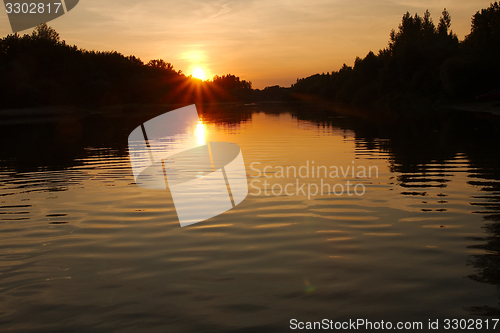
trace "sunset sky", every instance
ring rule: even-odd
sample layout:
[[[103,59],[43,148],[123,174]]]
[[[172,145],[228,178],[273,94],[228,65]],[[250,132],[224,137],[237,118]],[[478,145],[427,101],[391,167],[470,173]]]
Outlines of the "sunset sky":
[[[446,7],[452,16],[452,29],[462,39],[470,30],[471,17],[478,10],[488,7],[491,1],[475,0],[385,0],[381,1],[361,0],[311,0],[307,1],[287,0],[241,0],[237,1],[217,0],[188,0],[176,1],[154,0],[80,0],[80,4],[67,14],[49,23],[68,44],[91,50],[107,51],[115,50],[126,55],[134,55],[146,62],[152,59],[162,59],[173,64],[174,68],[188,74],[203,75],[208,78],[230,73],[252,82],[255,89],[271,85],[290,86],[296,79],[323,72],[337,70],[345,63],[351,66],[356,56],[364,57],[369,50],[377,51],[387,45],[390,30],[397,27],[406,11],[422,14],[428,8],[436,25],[442,10]],[[12,32],[5,11],[0,17],[0,38]]]

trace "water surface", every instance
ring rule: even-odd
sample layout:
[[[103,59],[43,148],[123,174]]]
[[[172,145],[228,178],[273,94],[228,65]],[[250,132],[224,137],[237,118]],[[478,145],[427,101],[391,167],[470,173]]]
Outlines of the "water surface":
[[[180,227],[169,191],[146,190],[135,185],[126,148],[128,131],[138,125],[124,114],[118,121],[110,116],[72,117],[30,123],[13,121],[2,126],[0,160],[0,325],[1,331],[128,331],[193,332],[288,331],[290,318],[302,321],[365,319],[391,321],[423,321],[436,318],[487,318],[498,315],[498,234],[500,167],[497,124],[469,115],[439,119],[433,122],[386,123],[339,116],[309,107],[241,105],[215,107],[202,111],[207,141],[235,142],[241,147],[251,185],[247,199],[231,211],[187,228]],[[367,178],[349,175],[338,179],[326,177],[276,177],[280,167],[298,168],[311,165],[371,168],[379,172]],[[321,185],[322,180],[331,184],[364,184],[364,195],[310,195],[277,193],[288,184],[312,184]],[[264,181],[272,190],[264,191]]]

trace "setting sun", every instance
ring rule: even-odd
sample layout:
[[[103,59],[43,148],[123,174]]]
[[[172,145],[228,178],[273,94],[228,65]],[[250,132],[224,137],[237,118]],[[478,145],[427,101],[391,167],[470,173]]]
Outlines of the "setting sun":
[[[193,77],[201,80],[205,80],[206,78],[205,71],[203,69],[199,68],[195,68],[192,73],[192,75]]]

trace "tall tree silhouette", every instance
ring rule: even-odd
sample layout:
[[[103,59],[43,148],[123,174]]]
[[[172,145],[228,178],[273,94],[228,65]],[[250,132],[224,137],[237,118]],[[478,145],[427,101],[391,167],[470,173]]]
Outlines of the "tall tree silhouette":
[[[460,52],[455,56],[448,59],[441,70],[441,77],[443,81],[446,92],[451,96],[457,98],[471,98],[494,88],[500,88],[500,83],[498,79],[500,75],[500,66],[498,59],[500,56],[500,4],[497,2],[491,4],[489,8],[483,9],[475,14],[472,19],[471,31],[460,45]]]
[[[356,57],[353,68],[344,64],[340,70],[325,74],[318,74],[302,79],[298,79],[291,89],[293,95],[297,98],[314,98],[327,99],[343,103],[369,105],[393,109],[414,109],[431,105],[434,100],[447,99],[449,95],[456,96],[457,91],[463,92],[463,86],[457,87],[458,66],[449,60],[460,55],[462,47],[456,35],[451,29],[451,14],[444,8],[437,27],[434,23],[428,10],[421,16],[417,14],[413,15],[408,12],[404,14],[397,30],[392,30],[389,35],[389,42],[387,47],[381,50],[376,54],[370,51],[364,58]],[[475,20],[482,23],[482,16],[488,16],[484,21],[496,20],[491,9],[485,13],[476,15]],[[497,8],[495,4],[491,7]]]
[[[42,23],[36,27],[32,33],[32,38],[35,39],[39,39],[49,41],[56,43],[60,43],[60,35],[53,28],[48,26],[46,23]]]

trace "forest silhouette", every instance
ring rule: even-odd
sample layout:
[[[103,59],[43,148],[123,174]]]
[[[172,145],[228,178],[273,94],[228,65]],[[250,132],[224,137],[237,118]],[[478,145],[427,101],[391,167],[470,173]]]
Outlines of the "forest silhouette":
[[[378,106],[386,108],[410,108],[415,105],[429,105],[438,101],[457,100],[472,100],[477,96],[500,86],[498,78],[500,73],[500,65],[498,61],[500,54],[500,8],[497,1],[488,8],[477,12],[472,19],[471,32],[460,42],[451,29],[451,16],[445,8],[436,27],[428,10],[422,16],[412,15],[408,12],[404,15],[397,31],[391,30],[389,45],[375,54],[371,51],[362,59],[357,56],[352,67],[345,64],[336,72],[314,75],[299,80],[291,87],[291,93],[297,97],[312,96],[349,104]]]
[[[0,108],[18,108],[40,106],[73,105],[88,107],[97,107],[120,104],[143,103],[155,103],[166,104],[241,100],[251,93],[251,83],[232,75],[215,76],[212,81],[204,82],[174,69],[172,64],[160,59],[152,60],[146,63],[134,56],[125,56],[115,51],[111,52],[89,51],[65,44],[55,30],[44,23],[35,28],[31,35],[12,34],[0,40],[0,74],[2,78],[0,85]]]
[[[115,51],[109,52],[90,51],[66,44],[55,30],[45,24],[40,25],[29,35],[11,34],[0,40],[0,108],[17,108],[64,105],[75,105],[87,107],[144,103],[153,104],[179,104],[217,102],[287,100],[325,101],[354,106],[370,106],[387,109],[409,109],[432,105],[437,102],[472,100],[477,96],[499,87],[500,67],[498,60],[500,53],[500,5],[496,2],[475,14],[472,19],[471,32],[460,42],[451,29],[451,16],[445,8],[436,26],[428,10],[421,16],[407,12],[403,17],[397,31],[392,29],[388,46],[376,54],[371,51],[363,58],[356,57],[353,66],[344,65],[338,71],[314,75],[300,79],[289,88],[274,86],[261,90],[252,88],[252,83],[230,74],[215,77],[209,81],[202,81],[175,70],[172,64],[161,59],[152,60],[146,63],[134,56],[125,56]]]

